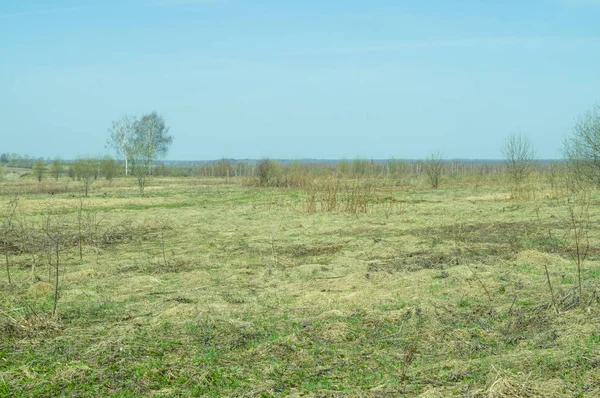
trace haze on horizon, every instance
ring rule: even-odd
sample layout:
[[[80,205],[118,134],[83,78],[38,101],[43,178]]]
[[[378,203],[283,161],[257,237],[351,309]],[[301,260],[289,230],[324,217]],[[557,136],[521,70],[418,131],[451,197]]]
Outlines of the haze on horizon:
[[[352,0],[287,2],[272,0],[164,0],[76,1],[5,0],[0,3],[0,107],[2,117],[0,151],[38,156],[71,158],[108,153],[105,145],[111,121],[125,114],[139,115],[156,110],[164,117],[175,139],[166,159],[177,160],[272,157],[277,158],[420,158],[437,149],[447,158],[498,159],[505,137],[519,132],[531,140],[539,158],[558,158],[563,139],[570,134],[577,117],[600,101],[600,23],[600,0],[547,0],[490,2],[481,0],[367,1]]]

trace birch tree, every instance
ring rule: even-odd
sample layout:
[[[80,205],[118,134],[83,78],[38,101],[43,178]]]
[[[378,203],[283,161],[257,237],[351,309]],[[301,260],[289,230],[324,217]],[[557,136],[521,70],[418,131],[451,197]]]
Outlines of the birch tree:
[[[108,147],[113,148],[117,153],[120,156],[124,159],[125,165],[125,174],[129,175],[129,161],[132,155],[133,148],[132,141],[136,132],[136,127],[138,120],[132,116],[122,116],[121,118],[112,122],[112,126],[109,130],[110,136],[107,143]]]
[[[129,142],[130,159],[133,167],[132,170],[137,179],[141,195],[144,196],[144,190],[148,176],[152,175],[152,167],[154,162],[166,155],[169,147],[174,138],[168,134],[169,129],[165,124],[164,120],[156,111],[149,114],[143,115],[135,125],[133,138]]]
[[[152,173],[152,166],[154,161],[165,156],[172,141],[173,137],[169,135],[169,129],[165,124],[164,119],[157,112],[153,112],[145,115],[136,123],[135,132],[135,137],[133,145],[134,151],[136,158],[136,166],[145,167],[150,176]]]

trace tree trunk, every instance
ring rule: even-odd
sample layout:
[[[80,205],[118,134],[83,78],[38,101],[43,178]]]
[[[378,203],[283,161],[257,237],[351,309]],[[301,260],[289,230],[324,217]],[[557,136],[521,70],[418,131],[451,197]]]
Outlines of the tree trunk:
[[[56,314],[57,304],[58,300],[59,286],[59,264],[60,264],[59,260],[60,240],[60,235],[57,239],[56,246],[56,263],[55,284],[55,290],[54,299],[53,314]]]
[[[10,270],[9,265],[9,256],[8,251],[6,245],[5,246],[5,251],[6,267],[7,275],[9,284],[12,285]]]

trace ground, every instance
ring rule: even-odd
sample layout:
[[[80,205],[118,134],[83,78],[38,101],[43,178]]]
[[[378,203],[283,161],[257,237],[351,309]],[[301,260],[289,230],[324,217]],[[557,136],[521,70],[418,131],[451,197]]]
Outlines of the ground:
[[[0,273],[0,396],[277,396],[568,397],[600,397],[600,311],[598,290],[600,274],[599,225],[590,224],[588,255],[582,265],[582,286],[580,298],[574,241],[565,196],[540,181],[525,197],[516,198],[506,184],[465,181],[443,182],[439,190],[429,190],[424,184],[375,181],[361,195],[358,207],[349,206],[356,181],[341,181],[334,211],[324,211],[332,201],[311,189],[253,187],[235,179],[154,178],[141,198],[133,179],[94,182],[88,199],[80,199],[81,182],[63,180],[38,183],[27,176],[0,181],[0,216],[5,217],[9,202],[20,192],[15,216],[20,232],[5,233],[3,254],[8,251],[12,284]],[[49,221],[61,227],[57,313],[53,315],[56,256]],[[590,220],[600,206],[596,193],[591,196]]]

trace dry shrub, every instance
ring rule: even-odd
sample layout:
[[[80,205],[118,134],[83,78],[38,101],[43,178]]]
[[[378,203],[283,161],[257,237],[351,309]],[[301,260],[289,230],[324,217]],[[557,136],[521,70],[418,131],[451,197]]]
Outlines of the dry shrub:
[[[552,320],[549,313],[543,310],[550,306],[541,305],[536,307],[529,311],[519,308],[515,310],[513,315],[498,329],[502,336],[502,340],[509,345],[515,345],[524,340],[531,340],[545,332],[551,332]]]
[[[280,181],[280,186],[284,186],[288,188],[296,188],[305,189],[313,184],[314,179],[314,175],[305,169],[293,168],[290,170],[286,170],[286,171],[281,182]]]
[[[252,177],[246,178],[242,180],[243,185],[252,186],[286,188],[291,189],[295,188],[304,189],[308,189],[312,186],[316,176],[316,170],[309,165],[303,165],[296,163],[285,165],[279,164],[276,160],[264,159],[258,162],[254,168],[255,172]]]
[[[340,182],[338,179],[328,179],[323,185],[322,189],[321,200],[320,199],[322,211],[329,212],[336,211],[338,207],[338,194]]]
[[[25,313],[14,312],[10,313],[0,310],[0,335],[4,338],[18,338],[46,336],[60,333],[61,328],[56,319],[52,314],[47,313],[37,312],[30,307],[28,307]]]
[[[344,211],[353,214],[364,213],[368,213],[369,209],[369,203],[372,199],[373,195],[373,186],[370,184],[361,184],[357,178],[352,185],[346,185],[346,195],[343,201],[343,207]]]
[[[510,196],[512,200],[521,201],[530,201],[540,199],[540,193],[538,185],[526,184],[519,184],[511,187]]]
[[[119,223],[96,228],[91,234],[83,234],[82,241],[87,244],[93,244],[99,247],[107,247],[112,245],[128,243],[134,241],[156,239],[162,231],[173,229],[170,224],[158,219],[147,219],[142,222],[135,222],[129,219],[125,219]],[[73,244],[76,244],[76,233],[73,231]]]
[[[364,183],[357,179],[350,183],[346,183],[343,187],[340,179],[331,178],[320,182],[313,182],[306,190],[306,204],[305,209],[308,213],[341,211],[352,214],[369,213],[373,205],[376,201],[374,186],[370,183]]]
[[[306,213],[316,213],[317,211],[326,212],[332,212],[338,210],[339,206],[338,202],[339,198],[340,179],[329,179],[323,182],[312,182],[306,189]]]
[[[316,200],[317,202],[317,192],[318,192],[317,188],[314,184],[310,184],[312,185],[307,189],[306,194],[306,204],[305,209],[307,213],[316,213],[317,211]]]
[[[258,178],[258,186],[268,187],[279,186],[279,180],[280,168],[278,162],[274,161],[270,159],[263,159],[258,162],[256,166],[256,174]]]
[[[439,187],[440,179],[443,173],[444,165],[441,152],[436,151],[431,153],[430,153],[422,163],[423,169],[424,174],[429,185],[434,189],[438,189]]]
[[[568,288],[558,288],[556,294],[556,300],[558,308],[562,311],[568,311],[578,307],[579,305],[587,306],[600,304],[600,293],[594,281],[589,283],[584,283],[582,287],[582,294],[580,294],[578,285]]]

